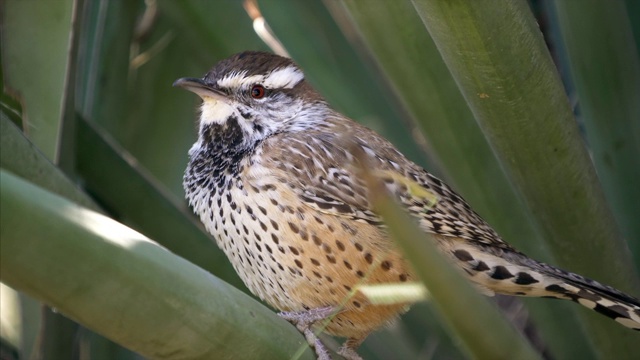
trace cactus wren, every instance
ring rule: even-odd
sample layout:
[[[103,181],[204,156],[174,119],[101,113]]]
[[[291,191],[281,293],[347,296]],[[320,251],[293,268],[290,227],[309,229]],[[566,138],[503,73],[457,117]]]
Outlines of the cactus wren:
[[[557,298],[572,300],[609,317],[629,328],[640,330],[640,303],[637,299],[594,281],[531,259],[510,246],[448,186],[406,158],[382,137],[332,109],[305,79],[302,70],[290,59],[262,52],[247,51],[218,62],[202,79],[182,78],[173,84],[198,94],[202,99],[198,139],[189,152],[190,160],[184,176],[184,188],[190,205],[223,250],[248,288],[298,327],[321,358],[330,358],[311,328],[326,319],[325,333],[348,338],[340,353],[350,359],[359,359],[355,350],[369,333],[387,323],[403,311],[405,304],[373,306],[360,294],[351,290],[362,281],[370,284],[404,282],[414,279],[411,267],[389,237],[379,216],[373,212],[367,198],[367,189],[349,164],[357,161],[342,139],[346,136],[368,159],[369,166],[389,176],[383,177],[386,187],[416,220],[424,231],[432,234],[439,247],[483,293]],[[439,197],[435,206],[407,189],[417,184]]]

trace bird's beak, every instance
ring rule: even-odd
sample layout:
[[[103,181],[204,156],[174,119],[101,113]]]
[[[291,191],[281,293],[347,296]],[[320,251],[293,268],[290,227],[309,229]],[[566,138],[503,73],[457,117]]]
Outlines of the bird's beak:
[[[196,94],[204,100],[207,98],[215,98],[221,100],[226,96],[220,91],[211,87],[211,86],[205,83],[203,79],[193,78],[180,78],[173,83],[173,87],[179,87],[192,92]]]

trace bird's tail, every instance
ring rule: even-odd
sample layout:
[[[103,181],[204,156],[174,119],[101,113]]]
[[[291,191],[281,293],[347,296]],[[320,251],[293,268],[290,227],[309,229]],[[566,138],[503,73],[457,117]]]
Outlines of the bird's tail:
[[[571,272],[565,271],[532,259],[521,253],[511,250],[499,249],[495,247],[463,246],[458,243],[448,243],[444,237],[440,244],[445,251],[451,251],[452,259],[469,274],[469,279],[477,285],[479,291],[487,295],[498,294],[533,297],[546,297],[571,300],[610,318],[629,328],[640,331],[640,300],[611,287]]]
[[[559,281],[548,281],[545,285],[545,289],[551,297],[571,300],[610,318],[623,325],[636,331],[640,331],[640,300],[639,300],[616,289],[579,275],[559,269],[543,263],[539,263],[541,272],[548,276],[547,280],[553,279]]]

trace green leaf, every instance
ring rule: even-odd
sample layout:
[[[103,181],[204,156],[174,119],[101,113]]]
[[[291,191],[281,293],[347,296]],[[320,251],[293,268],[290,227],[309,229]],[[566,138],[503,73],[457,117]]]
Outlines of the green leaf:
[[[10,360],[19,358],[19,351],[22,340],[22,321],[20,318],[20,299],[18,293],[4,284],[0,283],[0,353],[5,356]]]
[[[361,285],[357,286],[354,290],[363,294],[371,304],[382,305],[412,303],[427,300],[428,296],[428,291],[421,283],[397,283],[395,284]]]
[[[161,359],[177,358],[206,359],[216,358],[271,359],[287,358],[306,343],[297,330],[260,304],[199,268],[154,243],[140,234],[108,218],[86,209],[28,183],[2,170],[0,176],[2,186],[0,192],[2,216],[0,223],[2,251],[0,255],[0,274],[2,281],[43,301],[72,319],[147,357]],[[308,350],[305,355],[312,358]]]
[[[69,0],[37,2],[29,1],[7,1],[2,3],[3,15],[2,49],[5,83],[22,101],[23,107],[24,131],[49,159],[53,161],[57,160],[58,143],[64,100],[71,34],[74,2]]]
[[[37,185],[77,203],[98,212],[99,208],[95,203],[86,193],[76,186],[30,142],[18,128],[7,118],[3,114],[0,118],[0,146],[2,150],[0,153],[0,167],[13,173]]]
[[[611,207],[635,256],[636,264],[640,264],[640,223],[636,220],[640,212],[640,188],[637,181],[640,177],[640,100],[640,61],[624,3],[620,1],[591,0],[586,2],[559,1],[550,3],[555,6],[558,23],[570,64],[570,69],[578,97],[579,118],[584,122],[586,136],[599,178]]]
[[[493,2],[489,3],[460,1],[416,0],[414,4],[504,169],[524,200],[559,264],[568,269],[628,291],[640,288],[629,253],[606,202],[588,154],[580,136],[564,91],[536,23],[525,1]],[[635,344],[634,334],[594,313],[582,310],[591,337],[601,353],[618,358],[628,357]]]
[[[84,191],[79,188],[58,168],[43,155],[2,112],[0,120],[0,145],[2,149],[0,153],[0,167],[13,173],[48,190],[95,211],[103,211]],[[25,321],[30,323],[26,324],[24,338],[38,337],[38,347],[33,349],[44,359],[68,358],[72,356],[78,330],[78,326],[69,320],[50,310],[34,304],[34,300],[28,301],[26,300],[22,302],[27,305],[21,309]],[[24,341],[22,350],[24,355],[28,356],[32,350],[29,341]],[[35,316],[43,318],[38,323],[43,327],[38,331],[33,320]],[[28,314],[34,310],[36,314]]]

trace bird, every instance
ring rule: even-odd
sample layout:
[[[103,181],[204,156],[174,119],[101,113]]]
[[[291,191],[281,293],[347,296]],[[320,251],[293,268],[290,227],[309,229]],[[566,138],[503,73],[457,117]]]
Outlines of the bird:
[[[220,61],[203,78],[179,78],[173,85],[198,94],[201,100],[197,140],[188,152],[189,159],[183,181],[187,201],[251,292],[272,307],[301,331],[320,359],[330,359],[330,354],[316,335],[317,327],[329,335],[347,338],[338,353],[348,360],[361,359],[356,350],[369,334],[391,322],[407,309],[407,304],[372,305],[356,288],[362,284],[404,283],[418,280],[410,264],[390,237],[382,219],[372,208],[365,183],[358,175],[356,148],[373,172],[378,174],[386,189],[403,207],[440,250],[482,293],[554,298],[571,300],[608,317],[631,329],[640,330],[640,301],[632,296],[587,278],[532,259],[505,242],[451,187],[408,159],[382,136],[333,109],[306,79],[301,67],[289,58],[261,51],[245,51]]]

